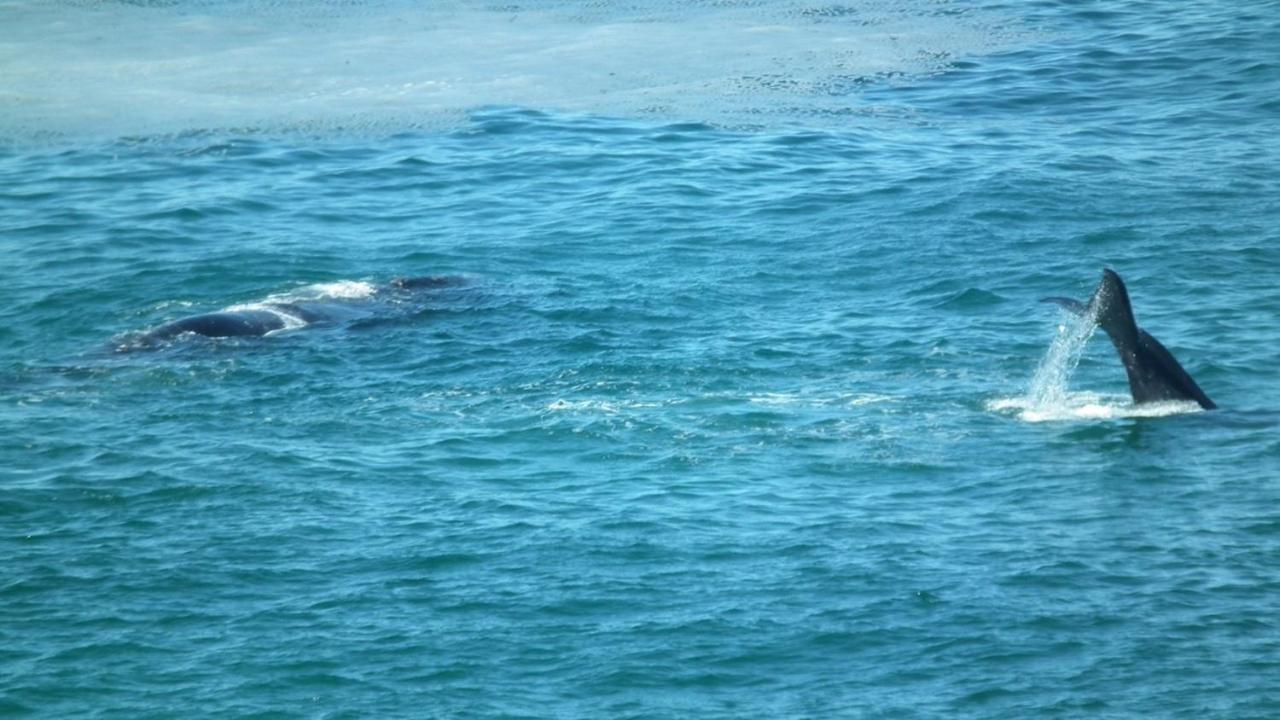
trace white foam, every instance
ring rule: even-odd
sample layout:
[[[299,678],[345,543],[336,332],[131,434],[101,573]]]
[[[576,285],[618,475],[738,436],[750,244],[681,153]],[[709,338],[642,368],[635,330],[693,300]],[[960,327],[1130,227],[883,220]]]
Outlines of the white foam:
[[[846,396],[848,405],[854,407],[896,401],[895,397],[887,395],[869,393],[867,394],[861,394],[850,396]]]
[[[558,399],[546,405],[544,409],[551,412],[582,412],[612,414],[617,414],[624,411],[652,409],[662,407],[665,403],[650,401],[592,399],[574,400]]]
[[[1197,403],[1190,401],[1170,401],[1135,405],[1128,396],[1079,392],[1067,392],[1053,405],[1036,405],[1027,397],[1000,398],[989,401],[986,406],[988,410],[1000,412],[1016,412],[1019,419],[1030,423],[1088,420],[1105,420],[1125,418],[1160,417],[1198,412],[1203,410]]]
[[[568,401],[560,398],[547,405],[545,409],[552,412],[573,411],[592,411],[613,414],[617,413],[619,409],[616,404],[599,400],[590,400]]]
[[[802,400],[802,396],[785,393],[763,393],[757,395],[749,396],[748,401],[754,404],[768,405],[773,406],[784,406],[796,404]]]
[[[274,293],[257,302],[252,309],[259,309],[256,304],[285,303],[328,300],[358,300],[373,297],[378,291],[377,285],[364,281],[345,280],[332,282],[311,284],[280,293]],[[246,305],[228,309],[246,309]]]
[[[502,106],[741,125],[766,125],[799,117],[812,121],[866,111],[856,93],[867,81],[936,72],[957,58],[1009,48],[1025,36],[1008,21],[976,9],[940,8],[935,0],[853,0],[835,7],[789,0],[770,3],[596,2],[553,0],[525,5],[377,0],[364,2],[281,0],[258,2],[196,0],[144,3],[31,0],[0,0],[0,136],[63,135],[149,136],[210,129],[387,130],[455,126],[475,107]]]
[[[271,313],[279,318],[285,326],[268,334],[272,334],[297,329],[308,325],[309,321],[290,311],[289,305],[294,303],[330,300],[359,300],[371,297],[377,293],[377,285],[364,281],[347,280],[325,283],[316,283],[285,292],[272,294],[262,300],[232,305],[223,309],[228,312],[245,311],[258,311]]]
[[[301,289],[302,299],[362,299],[372,297],[377,291],[377,286],[371,283],[363,281],[339,281],[335,282],[312,284]]]
[[[232,305],[223,310],[227,312],[251,311],[267,312],[279,318],[283,322],[283,327],[266,333],[268,335],[293,330],[307,326],[309,322],[302,318],[289,312],[285,309],[264,301]]]
[[[803,393],[763,392],[747,396],[747,400],[754,404],[773,406],[782,406],[803,405],[807,407],[818,407],[838,405],[853,407],[889,402],[896,400],[893,396],[871,393],[845,393],[836,395]]]

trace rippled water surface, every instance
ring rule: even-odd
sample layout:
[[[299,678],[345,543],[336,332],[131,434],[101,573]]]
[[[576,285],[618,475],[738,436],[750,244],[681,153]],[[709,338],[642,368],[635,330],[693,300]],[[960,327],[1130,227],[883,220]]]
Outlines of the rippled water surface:
[[[33,3],[0,1],[0,716],[23,717],[753,717],[1278,717],[1280,709],[1280,391],[1280,11],[1274,3],[930,3],[431,6],[394,3]],[[1139,323],[1167,345],[1221,409],[1133,408],[1115,350],[1039,298],[1089,296],[1105,265],[1125,276]],[[323,301],[327,314],[260,337],[137,342],[146,331],[190,314]],[[460,282],[409,294],[387,291],[393,279],[429,274]]]

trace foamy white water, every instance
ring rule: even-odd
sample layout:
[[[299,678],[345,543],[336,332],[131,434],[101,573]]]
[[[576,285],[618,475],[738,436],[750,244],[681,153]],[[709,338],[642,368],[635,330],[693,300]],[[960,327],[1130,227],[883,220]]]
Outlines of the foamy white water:
[[[274,334],[297,329],[310,324],[308,320],[290,311],[289,303],[310,302],[329,300],[361,300],[373,297],[377,292],[377,288],[374,284],[364,281],[347,280],[307,285],[287,292],[271,294],[262,300],[228,306],[224,310],[229,312],[244,311],[264,311],[276,315],[284,323],[284,327],[267,334]],[[361,314],[356,308],[352,308],[349,314],[353,317]]]
[[[300,290],[290,294],[291,299],[361,299],[371,297],[377,292],[377,287],[372,283],[365,281],[354,281],[348,280],[308,285]]]
[[[284,292],[271,294],[259,301],[229,306],[226,310],[231,311],[249,309],[257,309],[263,304],[314,301],[332,299],[339,300],[358,300],[373,297],[377,292],[377,286],[367,281],[348,280],[323,283],[315,283]]]
[[[1085,392],[1068,392],[1054,405],[1033,405],[1027,397],[1001,398],[987,402],[987,409],[994,411],[1014,411],[1020,420],[1032,423],[1062,421],[1093,420],[1146,417],[1162,417],[1203,411],[1197,403],[1189,401],[1172,401],[1135,405],[1128,395]]]

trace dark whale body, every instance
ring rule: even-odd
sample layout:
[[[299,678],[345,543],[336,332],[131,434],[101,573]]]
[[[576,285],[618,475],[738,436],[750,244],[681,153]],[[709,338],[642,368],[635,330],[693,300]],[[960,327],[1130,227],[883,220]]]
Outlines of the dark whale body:
[[[262,303],[255,309],[226,310],[189,316],[162,325],[142,335],[140,339],[143,345],[171,339],[187,333],[213,338],[261,336],[287,327],[286,317],[296,320],[299,325],[338,320],[350,315],[351,304],[329,299]],[[465,284],[465,278],[453,276],[424,276],[418,277],[396,278],[375,291],[373,299],[394,300],[428,291],[455,287]]]
[[[209,337],[259,336],[272,331],[281,329],[286,325],[279,315],[265,310],[244,310],[216,312],[187,317],[163,325],[148,333],[146,337],[155,340],[167,339],[185,333],[192,333]]]
[[[1069,298],[1056,297],[1044,298],[1045,302],[1055,303],[1078,315],[1089,317],[1105,331],[1115,347],[1126,370],[1134,403],[1139,404],[1166,401],[1195,401],[1204,409],[1213,409],[1217,407],[1165,347],[1156,339],[1136,324],[1127,290],[1119,275],[1109,269],[1104,269],[1103,278],[1087,305]]]

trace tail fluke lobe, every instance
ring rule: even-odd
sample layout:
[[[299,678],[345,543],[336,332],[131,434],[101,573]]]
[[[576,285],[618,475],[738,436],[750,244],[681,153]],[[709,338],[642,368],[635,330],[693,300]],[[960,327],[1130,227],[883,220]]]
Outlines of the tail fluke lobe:
[[[1127,288],[1117,273],[1108,268],[1104,270],[1102,279],[1087,305],[1069,298],[1053,297],[1044,300],[1061,306],[1078,315],[1090,316],[1109,336],[1126,370],[1134,403],[1139,404],[1172,400],[1195,401],[1204,409],[1215,409],[1215,405],[1163,345],[1147,332],[1139,328],[1134,317]]]
[[[1216,409],[1216,405],[1203,391],[1186,371],[1163,345],[1146,331],[1139,329],[1138,354],[1138,372],[1129,371],[1130,384],[1135,403],[1154,402],[1169,400],[1189,400],[1197,402],[1203,409]]]
[[[1088,304],[1088,311],[1092,312],[1096,322],[1104,329],[1112,340],[1128,368],[1130,363],[1125,359],[1127,351],[1137,346],[1139,341],[1138,328],[1133,313],[1127,289],[1118,274],[1108,268],[1103,270],[1103,277]]]

